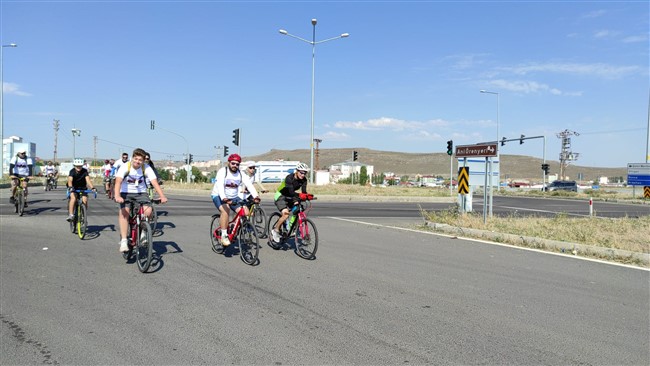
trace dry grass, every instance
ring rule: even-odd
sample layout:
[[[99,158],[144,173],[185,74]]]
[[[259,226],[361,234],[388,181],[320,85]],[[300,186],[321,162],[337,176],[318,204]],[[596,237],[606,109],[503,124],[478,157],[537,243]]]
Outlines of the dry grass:
[[[641,253],[650,253],[650,217],[610,219],[602,218],[574,218],[561,213],[552,218],[536,217],[520,217],[512,216],[503,218],[495,217],[490,219],[484,224],[482,214],[473,213],[462,215],[455,210],[450,210],[439,212],[424,212],[426,218],[431,221],[459,227],[476,229],[562,241],[581,244],[592,245],[607,248],[624,250]]]

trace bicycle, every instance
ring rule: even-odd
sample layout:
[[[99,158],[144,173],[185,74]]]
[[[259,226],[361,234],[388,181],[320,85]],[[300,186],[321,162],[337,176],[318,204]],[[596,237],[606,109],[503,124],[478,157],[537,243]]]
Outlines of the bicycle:
[[[267,217],[265,212],[259,203],[255,203],[251,197],[249,196],[246,204],[249,208],[248,221],[252,223],[256,231],[258,238],[267,238]]]
[[[29,180],[25,177],[10,176],[12,180],[17,180],[15,192],[13,196],[13,202],[15,206],[15,212],[19,214],[19,216],[23,216],[24,212],[24,209],[26,205],[26,201],[27,187],[23,187],[23,182],[27,182]]]
[[[67,197],[69,200],[71,193],[76,195],[76,201],[75,206],[76,206],[73,210],[74,218],[70,222],[70,227],[72,234],[76,233],[80,239],[84,239],[87,231],[87,207],[82,200],[81,193],[94,193],[94,198],[96,198],[97,193],[93,190],[68,190]]]
[[[268,245],[272,248],[276,250],[280,249],[292,237],[294,237],[295,251],[297,255],[305,259],[314,259],[318,246],[318,232],[313,221],[307,217],[307,213],[312,209],[312,200],[317,199],[311,194],[301,194],[300,200],[293,207],[290,215],[280,228],[280,243],[275,243],[272,238],[272,235],[269,235]],[[279,220],[281,216],[281,212],[274,212],[269,218],[268,223],[267,232],[271,232],[275,225]],[[308,203],[307,207],[303,206],[304,201]]]
[[[129,248],[128,252],[122,253],[124,259],[128,261],[131,257],[134,251],[135,251],[137,265],[140,272],[145,273],[149,268],[151,264],[153,256],[153,241],[152,236],[153,232],[149,223],[149,219],[144,213],[144,207],[148,205],[140,203],[130,200],[128,204],[130,208],[128,244]],[[155,203],[161,203],[157,199]]]
[[[229,241],[234,242],[237,237],[239,249],[241,259],[247,264],[254,265],[258,264],[259,248],[259,241],[255,227],[250,223],[243,207],[246,202],[239,202],[238,204],[241,208],[229,223],[227,230]],[[221,243],[221,229],[219,221],[221,213],[213,214],[210,229],[210,234],[213,251],[218,254],[224,254],[225,248]]]
[[[55,175],[50,174],[47,176],[47,180],[45,189],[46,191],[50,191],[56,188],[56,180],[54,176]]]

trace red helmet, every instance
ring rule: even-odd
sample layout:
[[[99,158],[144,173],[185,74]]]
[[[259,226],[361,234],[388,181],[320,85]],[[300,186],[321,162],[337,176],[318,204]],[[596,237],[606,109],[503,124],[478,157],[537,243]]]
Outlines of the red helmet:
[[[107,160],[109,159],[105,160],[105,164],[109,164],[109,160]]]
[[[239,155],[235,153],[228,156],[228,161],[236,161],[241,163],[242,159],[241,159],[240,155]]]

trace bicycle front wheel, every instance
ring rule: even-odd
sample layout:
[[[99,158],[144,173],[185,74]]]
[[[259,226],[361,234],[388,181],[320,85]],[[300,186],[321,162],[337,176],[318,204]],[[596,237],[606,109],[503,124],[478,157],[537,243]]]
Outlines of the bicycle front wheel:
[[[224,248],[220,242],[220,236],[221,230],[219,221],[220,217],[219,215],[213,215],[210,227],[210,234],[212,249],[215,253],[220,254],[224,253]]]
[[[83,204],[79,204],[81,205],[78,205],[76,225],[77,227],[77,233],[80,239],[84,239],[85,236],[87,231],[87,219],[86,212],[87,208]]]
[[[265,211],[261,208],[259,204],[253,205],[251,222],[255,228],[258,238],[265,238],[267,234],[267,219]]]
[[[242,226],[239,231],[239,245],[240,255],[243,261],[247,264],[252,265],[256,265],[258,261],[259,249],[259,243],[255,227],[249,222],[245,222]]]
[[[25,197],[24,192],[19,194],[18,195],[16,199],[16,212],[20,215],[18,216],[23,216],[24,212],[25,201]]]
[[[318,233],[315,224],[309,219],[304,219],[296,229],[295,240],[296,254],[305,259],[314,259],[318,246]]]
[[[153,245],[151,227],[148,222],[145,221],[140,223],[139,234],[136,247],[134,248],[136,253],[136,260],[139,269],[142,273],[146,272],[149,268],[151,263],[153,252]]]

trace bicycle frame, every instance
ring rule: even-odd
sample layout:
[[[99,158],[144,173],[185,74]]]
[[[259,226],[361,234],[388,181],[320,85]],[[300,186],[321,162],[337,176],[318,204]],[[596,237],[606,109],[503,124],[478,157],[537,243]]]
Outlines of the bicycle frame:
[[[308,230],[309,230],[307,226],[302,224],[307,218],[307,214],[311,209],[312,205],[311,200],[306,201],[301,201],[297,206],[297,211],[289,216],[286,220],[291,220],[292,215],[297,215],[296,219],[290,225],[289,230],[287,230],[287,237],[290,237],[294,230],[300,230],[299,235],[303,237],[309,234]],[[308,202],[308,206],[306,209],[303,205],[303,202]]]
[[[238,206],[241,208],[239,210],[233,218],[233,219],[228,222],[228,237],[231,242],[234,241],[237,236],[242,225],[242,220],[247,219],[248,216],[246,215],[244,210],[245,202],[241,202]],[[214,234],[218,238],[216,239],[221,239],[221,233],[218,228]]]
[[[85,204],[83,201],[83,197],[80,193],[93,193],[96,199],[96,192],[92,190],[79,190],[77,189],[72,191],[68,191],[67,196],[69,200],[71,193],[76,196],[76,200],[74,209],[73,214],[75,218],[71,223],[71,230],[74,234],[75,229],[80,239],[84,238],[86,233],[87,217],[87,212],[84,214],[82,214],[82,204],[86,210],[87,208],[87,201]]]

